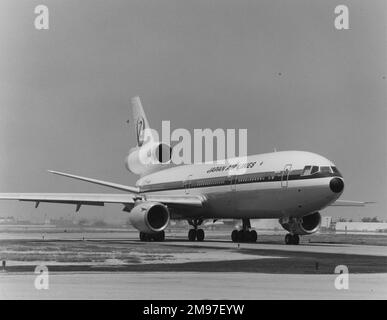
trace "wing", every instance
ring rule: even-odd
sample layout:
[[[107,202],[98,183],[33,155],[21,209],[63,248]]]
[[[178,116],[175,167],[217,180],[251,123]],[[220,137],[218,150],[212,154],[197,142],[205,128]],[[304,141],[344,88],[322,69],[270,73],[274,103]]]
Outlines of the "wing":
[[[116,203],[124,205],[124,211],[130,211],[135,204],[136,201],[152,201],[159,202],[171,206],[186,206],[201,207],[204,201],[204,197],[196,196],[151,195],[150,196],[129,194],[96,194],[88,193],[84,194],[78,193],[75,194],[71,193],[0,193],[0,200],[14,200],[35,202],[35,208],[42,202],[49,203],[72,204],[76,205],[76,211],[78,211],[82,205],[100,206],[104,206],[105,203]]]
[[[331,206],[339,206],[356,207],[362,207],[368,204],[371,204],[375,202],[365,201],[360,201],[342,200],[336,200],[335,202],[330,205]]]
[[[76,204],[76,211],[79,211],[80,207],[83,205],[102,206],[106,203],[117,203],[122,204],[126,207],[134,204],[133,195],[117,194],[88,194],[56,193],[2,193],[0,196],[0,200],[14,200],[35,202],[35,208],[42,202],[51,203],[72,204]]]
[[[103,206],[107,203],[118,203],[124,205],[124,211],[130,211],[137,201],[150,201],[159,202],[172,207],[180,207],[184,206],[197,207],[202,207],[205,200],[205,198],[200,196],[178,195],[159,195],[155,194],[149,195],[140,194],[138,188],[95,179],[56,171],[48,170],[51,173],[108,187],[128,192],[125,194],[96,194],[88,193],[84,194],[78,193],[0,193],[0,200],[14,200],[35,202],[35,208],[42,202],[50,203],[71,204],[76,205],[76,211],[78,211],[82,205]]]
[[[161,195],[154,194],[150,195],[145,195],[143,196],[143,200],[148,201],[160,202],[170,206],[183,206],[198,207],[202,207],[205,201],[206,200],[204,196],[197,196],[179,195],[173,196],[175,195]]]

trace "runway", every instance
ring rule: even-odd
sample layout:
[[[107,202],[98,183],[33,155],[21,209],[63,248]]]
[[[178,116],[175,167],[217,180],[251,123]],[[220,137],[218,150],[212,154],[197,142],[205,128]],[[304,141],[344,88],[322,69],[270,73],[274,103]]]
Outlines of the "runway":
[[[35,274],[18,274],[0,275],[0,299],[146,299],[171,299],[175,300],[186,299],[241,299],[245,300],[256,299],[387,299],[387,274],[375,274],[369,275],[359,274],[349,275],[349,290],[337,290],[334,285],[336,275],[303,275],[239,273],[187,272],[172,273],[164,272],[151,272],[147,273],[135,272],[119,273],[56,273],[50,274],[49,290],[36,290],[34,286]]]
[[[218,231],[210,232],[206,242],[190,242],[184,239],[185,231],[176,231],[168,235],[168,240],[164,242],[139,242],[136,233],[46,233],[43,241],[41,234],[32,234],[28,237],[14,235],[0,239],[0,258],[6,261],[6,270],[0,273],[0,299],[183,299],[387,299],[387,247],[381,244],[387,240],[385,236],[367,236],[357,235],[344,238],[333,235],[321,235],[305,240],[298,246],[282,245],[283,234],[261,235],[260,242],[253,244],[236,244],[228,240],[228,232]],[[37,265],[46,265],[49,272],[49,290],[35,290],[34,282],[37,275],[33,273]],[[335,289],[335,268],[340,265],[347,266],[349,273],[349,289]],[[350,244],[361,239],[363,244]]]

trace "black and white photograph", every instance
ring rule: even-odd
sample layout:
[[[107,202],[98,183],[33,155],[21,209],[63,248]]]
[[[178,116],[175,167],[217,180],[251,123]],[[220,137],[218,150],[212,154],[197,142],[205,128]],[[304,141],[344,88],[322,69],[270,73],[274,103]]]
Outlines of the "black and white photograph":
[[[256,310],[251,300],[387,300],[387,1],[381,0],[85,0],[0,0],[0,300],[141,300],[135,311],[144,317],[241,316]]]

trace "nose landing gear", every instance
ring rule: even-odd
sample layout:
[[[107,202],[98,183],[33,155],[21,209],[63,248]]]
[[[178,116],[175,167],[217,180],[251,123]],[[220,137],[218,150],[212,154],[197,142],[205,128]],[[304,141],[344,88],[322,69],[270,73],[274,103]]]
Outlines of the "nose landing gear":
[[[298,245],[300,240],[300,239],[299,235],[295,234],[292,234],[288,233],[287,235],[286,233],[285,239],[285,243],[288,245]]]
[[[188,222],[190,225],[194,227],[194,229],[190,229],[188,233],[188,240],[191,241],[195,241],[195,240],[199,241],[203,241],[205,237],[205,233],[203,229],[198,229],[198,226],[202,225],[203,219],[189,219]]]
[[[246,242],[255,243],[257,240],[257,233],[255,230],[251,230],[251,226],[250,221],[249,219],[242,219],[242,221],[243,225],[242,230],[233,230],[231,234],[231,238],[233,242]]]

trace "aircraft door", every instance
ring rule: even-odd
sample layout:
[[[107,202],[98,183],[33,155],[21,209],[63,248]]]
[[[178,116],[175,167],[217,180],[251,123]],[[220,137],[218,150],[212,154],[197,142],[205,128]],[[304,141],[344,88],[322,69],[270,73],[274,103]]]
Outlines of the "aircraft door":
[[[189,194],[190,193],[191,181],[192,175],[189,175],[183,183],[185,192],[185,194]]]
[[[281,181],[281,187],[283,188],[287,188],[288,186],[288,180],[289,176],[292,166],[292,164],[286,164],[282,172]]]
[[[231,191],[236,191],[237,176],[234,175],[232,178],[231,183]]]
[[[234,174],[233,176],[227,176],[226,179],[226,185],[230,185],[230,191],[236,191],[236,186],[237,178]]]
[[[229,214],[233,214],[235,213],[236,203],[236,190],[237,176],[235,175],[231,175],[226,177],[226,185],[229,185],[229,191],[227,194],[223,204],[227,207],[225,209]]]

